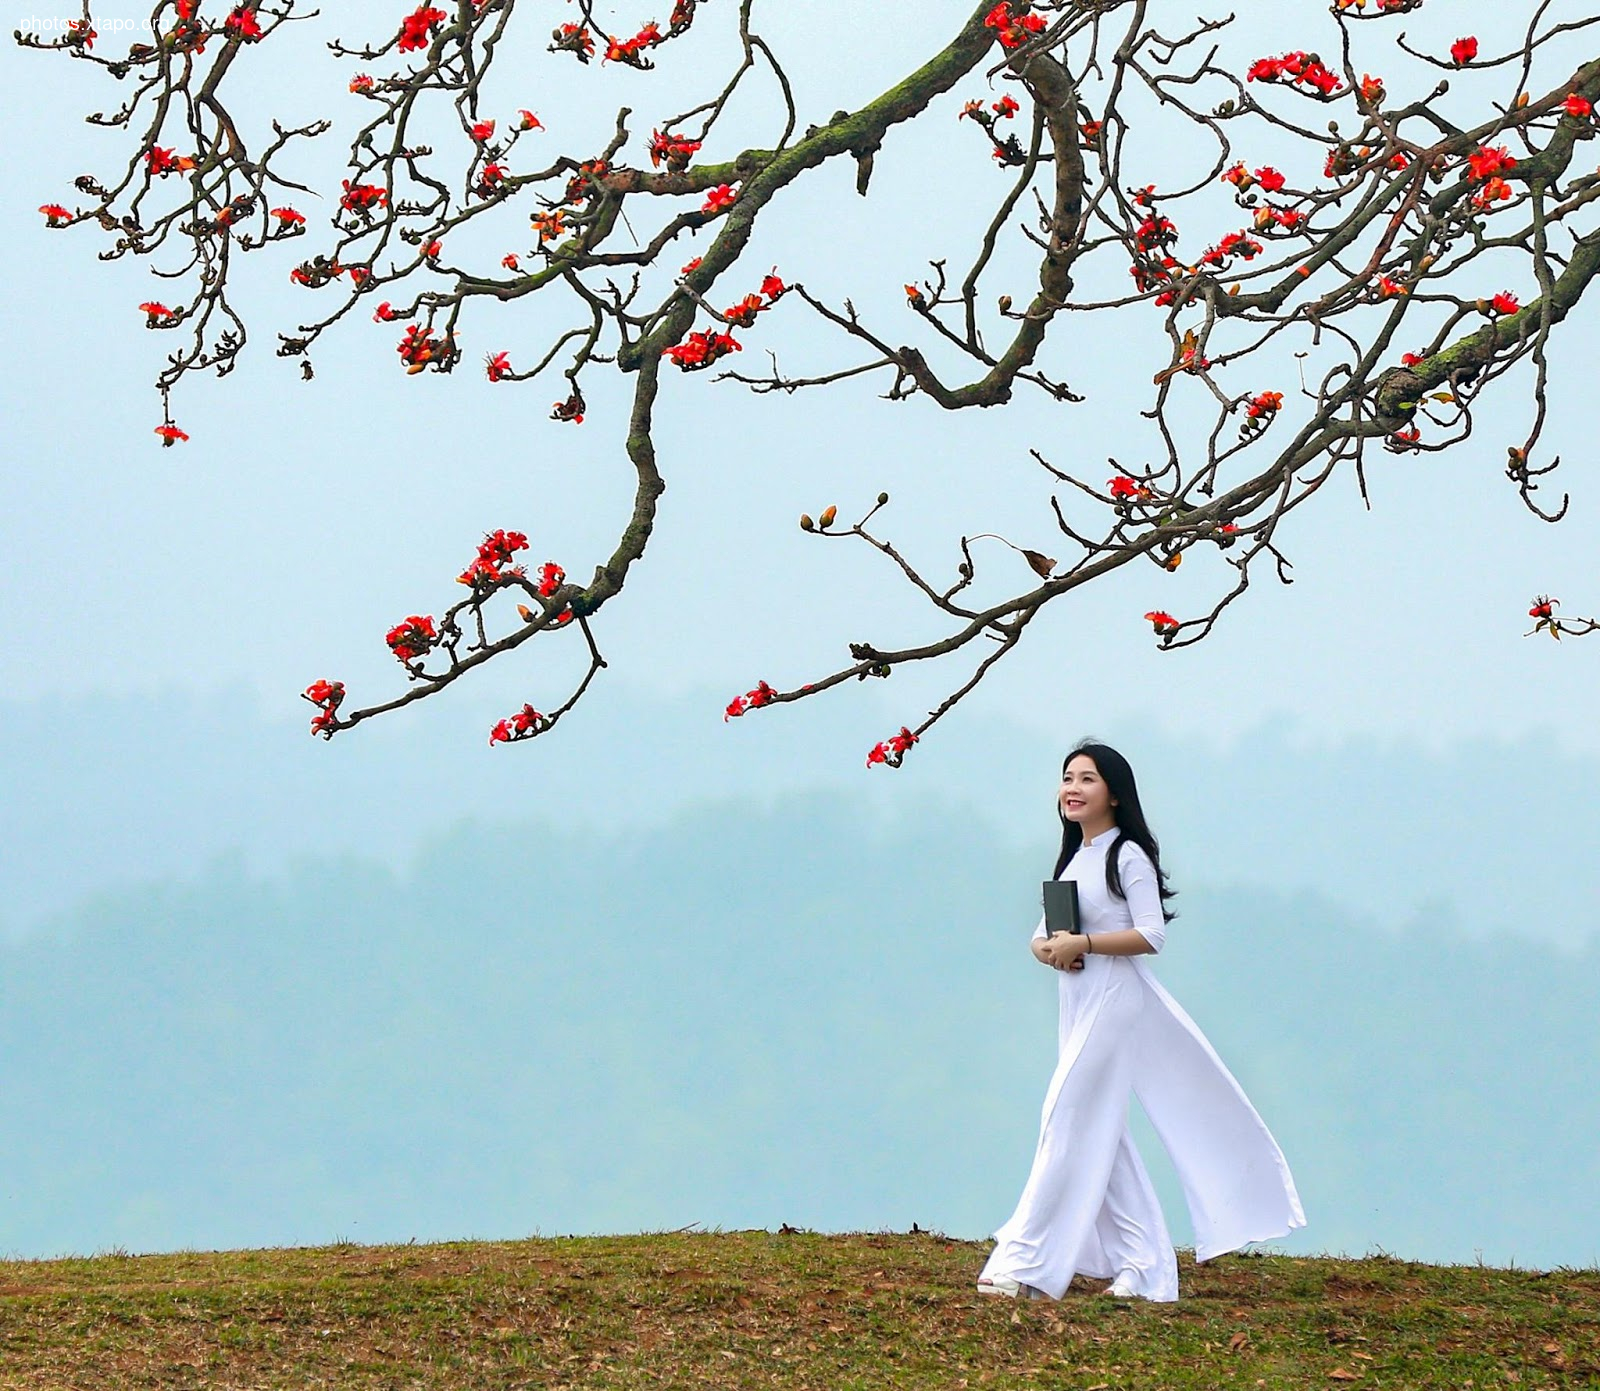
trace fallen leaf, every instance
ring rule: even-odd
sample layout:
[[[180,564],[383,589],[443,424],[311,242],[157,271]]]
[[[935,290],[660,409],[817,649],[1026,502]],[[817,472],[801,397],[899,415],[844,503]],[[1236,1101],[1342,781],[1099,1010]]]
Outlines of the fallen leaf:
[[[1344,1381],[1352,1381],[1360,1379],[1360,1373],[1343,1368],[1337,1368],[1330,1371],[1327,1375],[1329,1379]]]
[[[1229,1339],[1229,1346],[1231,1351],[1237,1353],[1247,1346],[1249,1339],[1248,1332],[1238,1331]]]
[[[1024,550],[1023,554],[1030,566],[1041,578],[1048,579],[1052,574],[1057,562],[1039,552],[1031,550]]]
[[[1350,1355],[1354,1358],[1370,1362],[1374,1360],[1373,1355],[1367,1353],[1359,1350],[1352,1350]]]

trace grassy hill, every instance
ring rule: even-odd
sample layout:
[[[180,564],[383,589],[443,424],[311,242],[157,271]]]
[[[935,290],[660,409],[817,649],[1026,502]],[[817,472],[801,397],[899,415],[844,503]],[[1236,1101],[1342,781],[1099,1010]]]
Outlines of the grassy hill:
[[[376,1247],[355,1246],[0,1263],[0,1388],[554,1388],[686,1387],[943,1388],[1299,1388],[1350,1385],[1399,1388],[1588,1387],[1600,1382],[1600,1270],[1545,1272],[1419,1265],[1385,1257],[1350,1260],[1243,1255],[1197,1267],[1180,1257],[1184,1300],[1170,1307],[1115,1302],[1078,1285],[1060,1302],[1023,1303],[977,1296],[973,1286],[986,1246],[927,1233],[848,1235],[753,1231]]]

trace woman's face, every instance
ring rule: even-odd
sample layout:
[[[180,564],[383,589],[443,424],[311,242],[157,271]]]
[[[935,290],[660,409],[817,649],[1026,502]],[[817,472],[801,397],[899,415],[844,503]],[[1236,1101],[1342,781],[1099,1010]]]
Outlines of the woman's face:
[[[1063,772],[1059,795],[1060,812],[1065,819],[1079,824],[1088,839],[1115,825],[1115,801],[1094,760],[1086,754],[1077,754],[1069,760]]]

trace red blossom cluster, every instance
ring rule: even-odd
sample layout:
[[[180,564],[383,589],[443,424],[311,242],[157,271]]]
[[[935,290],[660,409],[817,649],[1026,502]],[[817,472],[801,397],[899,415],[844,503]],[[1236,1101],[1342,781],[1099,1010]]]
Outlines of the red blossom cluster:
[[[1496,201],[1511,199],[1512,190],[1501,174],[1514,168],[1517,162],[1505,147],[1482,146],[1467,158],[1469,179],[1481,185],[1472,196],[1472,205],[1479,209],[1487,209]]]
[[[1281,82],[1312,88],[1326,98],[1335,94],[1341,84],[1339,77],[1323,65],[1318,57],[1301,51],[1293,51],[1278,58],[1264,57],[1255,61],[1247,71],[1247,81]]]
[[[320,713],[312,719],[310,729],[312,735],[321,734],[330,740],[337,725],[337,711],[345,696],[345,685],[339,681],[317,680],[303,692],[303,697],[318,707]]]
[[[1284,393],[1276,391],[1264,391],[1247,400],[1245,418],[1240,427],[1239,433],[1241,440],[1251,439],[1267,428],[1273,418],[1282,407]],[[1230,526],[1224,530],[1229,533],[1237,529]],[[1231,538],[1223,544],[1231,544]]]
[[[655,21],[650,21],[641,27],[637,34],[625,41],[609,36],[603,61],[613,61],[645,70],[652,65],[644,55],[646,50],[664,42],[665,38]]]
[[[489,743],[514,742],[537,735],[549,727],[550,721],[530,704],[525,704],[523,708],[508,719],[502,719],[494,725],[489,734]]]
[[[1306,220],[1306,215],[1298,209],[1264,205],[1255,211],[1253,221],[1256,231],[1268,232],[1275,227],[1282,227],[1291,232],[1299,231],[1302,223]]]
[[[181,321],[181,315],[161,303],[152,301],[139,304],[138,308],[147,315],[147,328],[151,329],[172,327]]]
[[[371,273],[370,268],[362,266],[346,266],[336,261],[330,261],[320,254],[290,270],[289,277],[293,282],[311,288],[319,288],[348,272],[353,285],[359,287]]]
[[[668,357],[685,371],[699,370],[709,366],[714,361],[732,351],[742,351],[742,346],[728,333],[706,330],[692,333],[681,343],[669,346],[663,350],[663,355]]]
[[[397,42],[398,51],[405,52],[424,49],[428,46],[434,30],[448,19],[446,12],[424,3],[403,19]]]
[[[541,598],[550,598],[565,581],[566,576],[563,568],[555,562],[546,562],[540,568],[539,573],[538,592]]]
[[[172,172],[187,172],[195,167],[195,160],[188,156],[177,156],[172,148],[152,146],[146,155],[147,167],[151,175],[163,177]]]
[[[682,172],[688,165],[693,157],[702,147],[702,141],[691,140],[685,136],[655,129],[652,133],[649,151],[652,166],[659,168],[664,162],[669,172]]]
[[[610,166],[605,159],[596,158],[581,162],[577,171],[569,180],[563,194],[563,202],[581,202],[600,193],[599,178],[607,172]]]
[[[510,566],[514,553],[528,548],[528,540],[524,533],[497,529],[480,544],[475,558],[457,579],[458,583],[480,590],[492,590],[505,583],[508,578],[521,576],[524,572],[522,567]]]
[[[548,51],[555,52],[565,51],[571,52],[583,63],[587,63],[594,53],[594,39],[588,28],[584,25],[572,23],[563,23],[552,31],[552,42]]]
[[[1238,256],[1248,261],[1264,250],[1262,244],[1249,236],[1248,231],[1226,234],[1216,246],[1208,249],[1199,259],[1199,264],[1223,267],[1231,257]]]
[[[709,329],[690,334],[684,342],[664,348],[662,353],[685,371],[702,369],[729,352],[742,351],[742,346],[729,333]],[[774,270],[764,277],[759,292],[748,294],[739,302],[725,311],[723,318],[734,326],[747,327],[753,323],[757,315],[771,308],[789,289]],[[698,262],[684,267],[684,273],[689,274]]]
[[[437,643],[438,637],[432,616],[411,615],[391,629],[386,635],[385,641],[395,656],[403,662],[408,662],[424,655]]]
[[[492,161],[485,164],[479,174],[475,189],[480,196],[487,197],[492,196],[500,186],[508,171],[502,163]]]
[[[384,207],[388,200],[387,191],[381,186],[373,184],[353,184],[348,180],[342,180],[342,195],[340,201],[340,207],[348,211],[366,211],[374,207]]]
[[[431,329],[411,323],[396,349],[403,361],[408,375],[415,375],[431,365],[438,371],[448,370],[459,359],[460,353],[452,338],[448,336],[435,337]]]
[[[1041,16],[1030,13],[1014,15],[1011,8],[1011,0],[1000,0],[985,18],[985,25],[996,30],[998,40],[1003,47],[1009,49],[1020,47],[1047,27],[1046,20]]]
[[[253,42],[263,37],[263,31],[252,9],[244,5],[238,5],[230,12],[224,23],[225,30],[238,35],[244,42]]]
[[[541,247],[561,237],[566,231],[563,209],[558,208],[537,212],[531,215],[530,226],[538,235]]]
[[[1026,155],[1019,139],[1015,134],[1009,134],[1002,138],[996,131],[996,120],[1012,119],[1020,109],[1019,103],[1008,93],[999,100],[987,104],[978,99],[966,101],[957,119],[969,118],[986,132],[993,145],[992,156],[1003,166],[1020,166],[1026,162]]]
[[[918,740],[918,736],[910,731],[908,727],[903,727],[886,741],[879,742],[869,751],[866,760],[867,767],[882,765],[890,767],[899,767],[908,751]]]
[[[1222,180],[1232,183],[1242,192],[1247,191],[1252,187],[1258,185],[1266,192],[1277,192],[1282,190],[1285,184],[1285,176],[1270,166],[1260,167],[1252,173],[1246,169],[1245,163],[1241,160],[1221,175]]]
[[[756,687],[743,696],[736,696],[725,709],[724,720],[741,716],[749,710],[759,708],[772,702],[779,693],[764,680],[760,680]]]
[[[1120,474],[1107,481],[1107,488],[1112,498],[1117,500],[1138,501],[1147,501],[1153,497],[1153,491],[1147,486],[1137,482],[1129,476]]]

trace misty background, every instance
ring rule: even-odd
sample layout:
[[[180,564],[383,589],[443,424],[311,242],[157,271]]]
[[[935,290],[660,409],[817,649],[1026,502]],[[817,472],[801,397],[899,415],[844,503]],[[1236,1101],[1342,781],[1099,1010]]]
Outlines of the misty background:
[[[191,443],[160,450],[152,380],[165,347],[134,307],[155,292],[143,266],[96,263],[93,233],[48,234],[34,209],[110,163],[108,136],[62,116],[105,107],[110,84],[84,66],[4,47],[0,69],[13,102],[0,224],[17,261],[0,294],[26,338],[0,382],[9,438],[0,491],[0,1251],[17,1255],[708,1226],[925,1227],[983,1237],[1008,1215],[1026,1173],[1055,1042],[1055,982],[1025,951],[1058,835],[1052,796],[1064,750],[1093,733],[1129,754],[1180,897],[1158,973],[1217,1046],[1287,1150],[1310,1222],[1288,1248],[1542,1266],[1600,1263],[1596,810],[1600,643],[1525,639],[1536,592],[1599,611],[1589,369],[1600,348],[1588,304],[1553,335],[1546,450],[1567,460],[1541,497],[1572,488],[1568,519],[1551,528],[1522,509],[1502,472],[1531,408],[1513,375],[1471,439],[1447,454],[1374,458],[1367,493],[1340,477],[1278,529],[1294,585],[1259,582],[1198,648],[1159,652],[1143,611],[1204,612],[1233,572],[1198,552],[1176,574],[1132,566],[1041,613],[1024,643],[893,772],[862,766],[868,747],[938,703],[968,670],[914,671],[724,724],[726,701],[763,679],[790,688],[841,666],[849,640],[900,646],[940,631],[874,554],[800,534],[794,518],[836,502],[849,521],[890,490],[883,531],[935,577],[954,573],[957,536],[988,531],[1063,555],[1032,448],[1093,478],[1153,458],[1146,381],[1170,352],[1158,318],[1064,323],[1051,343],[1083,406],[1020,397],[1001,414],[882,402],[872,381],[759,400],[704,376],[667,383],[655,438],[669,485],[649,552],[595,627],[610,667],[551,737],[490,750],[487,729],[526,700],[548,710],[582,669],[571,644],[533,643],[434,698],[324,743],[307,738],[309,681],[345,679],[358,706],[404,689],[381,635],[405,613],[439,613],[484,531],[509,526],[576,577],[610,552],[633,486],[620,446],[629,384],[594,376],[582,428],[548,421],[552,383],[497,388],[467,367],[492,348],[526,361],[565,321],[497,308],[463,320],[464,368],[449,378],[398,372],[392,326],[359,322],[318,350],[313,382],[271,357],[272,334],[297,322],[286,271],[321,243],[264,252],[241,296],[256,334],[236,374],[185,385],[173,408]],[[969,247],[1000,176],[956,112],[989,89],[978,76],[881,150],[869,199],[856,198],[851,164],[770,207],[745,268],[779,272],[910,337],[902,285]],[[706,7],[707,49],[670,45],[649,76],[530,55],[493,90],[494,114],[537,109],[554,149],[600,148],[623,103],[650,116],[690,106],[728,55],[726,16]],[[895,0],[874,10],[886,42],[838,43],[861,28],[857,7],[820,0],[756,15],[794,79],[804,124],[880,91],[969,7]],[[1327,16],[1252,3],[1219,39],[1226,62],[1337,39]],[[302,173],[335,188],[350,110],[333,64],[323,83],[264,84],[288,120],[341,121]],[[1434,52],[1472,31],[1490,53],[1517,43],[1525,18],[1481,0],[1406,15],[1409,40]],[[797,373],[854,360],[789,298],[750,341]],[[1401,68],[1383,24],[1355,26],[1398,101],[1426,95],[1436,74]],[[1459,73],[1437,108],[1458,116],[1506,96],[1499,75]],[[1129,166],[1165,181],[1189,153],[1129,143]],[[1026,284],[1036,252],[1002,246],[988,289]],[[306,25],[285,36],[284,62],[329,63]],[[1235,225],[1224,190],[1212,224],[1185,223],[1186,248]],[[1145,1139],[1179,1240],[1187,1227],[1153,1139]],[[1227,386],[1294,390],[1296,364]],[[997,587],[1019,582],[1000,547],[978,556]]]

